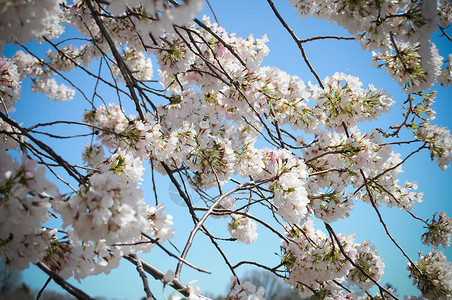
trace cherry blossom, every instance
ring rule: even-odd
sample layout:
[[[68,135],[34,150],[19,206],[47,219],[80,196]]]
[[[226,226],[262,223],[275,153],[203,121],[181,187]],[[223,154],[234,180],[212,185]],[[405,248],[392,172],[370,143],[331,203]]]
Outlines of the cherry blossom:
[[[228,229],[232,237],[237,239],[238,242],[241,243],[249,244],[253,242],[257,239],[258,235],[256,231],[257,224],[249,218],[244,216],[231,216],[233,220],[229,222]]]
[[[57,16],[61,12],[58,0],[31,1],[25,0],[14,1],[6,0],[1,1],[1,7],[0,16],[2,20],[2,25],[0,28],[0,40],[9,43],[14,41],[19,42],[23,42],[30,41],[39,37],[43,34],[47,33],[52,22],[51,20],[58,20]],[[31,5],[35,7],[32,11],[27,7]],[[54,39],[59,35],[53,35]]]
[[[312,15],[344,27],[365,50],[372,52],[373,65],[386,71],[408,96],[404,103],[380,87],[369,84],[353,75],[334,71],[318,76],[303,50],[304,43],[287,24],[281,23],[294,39],[316,82],[307,82],[276,67],[263,65],[269,52],[268,37],[242,36],[229,32],[208,17],[194,18],[202,10],[204,1],[118,0],[106,1],[0,0],[0,43],[22,46],[12,57],[0,56],[0,226],[0,252],[8,267],[22,270],[33,264],[44,264],[65,280],[112,272],[124,259],[135,263],[140,277],[146,271],[165,286],[179,284],[186,266],[204,271],[189,262],[189,252],[196,235],[206,234],[234,274],[245,259],[233,267],[223,242],[250,244],[270,232],[282,240],[279,245],[280,263],[277,267],[260,265],[280,276],[303,296],[313,296],[320,299],[370,299],[373,285],[377,285],[379,292],[373,299],[396,297],[394,290],[380,285],[385,265],[377,250],[369,240],[358,241],[353,234],[337,233],[333,228],[339,219],[348,219],[357,203],[362,202],[377,213],[384,226],[385,222],[379,211],[382,205],[407,213],[427,227],[420,242],[434,249],[415,262],[402,250],[408,262],[408,274],[426,299],[449,299],[452,292],[451,264],[437,246],[450,247],[452,223],[444,212],[437,212],[430,221],[414,215],[413,208],[425,198],[416,181],[400,179],[406,161],[419,152],[426,151],[443,171],[452,162],[452,138],[449,129],[435,124],[434,98],[437,93],[429,89],[450,87],[452,54],[444,58],[431,38],[436,29],[444,33],[452,19],[450,1],[290,0],[300,17]],[[20,113],[13,115],[23,92],[22,86],[29,83],[32,91],[58,101],[75,100],[86,112],[69,120],[50,120],[24,125]],[[161,176],[168,178],[186,204],[190,233],[182,252],[174,254],[165,247],[176,233],[166,197],[161,192]],[[137,254],[153,251],[156,245],[177,260],[177,267],[164,273],[141,261]],[[232,276],[227,299],[263,299],[265,290]],[[84,138],[77,163],[63,152],[56,151],[59,142]],[[202,290],[192,282],[170,294],[169,299],[181,299],[177,291],[190,299],[203,299]],[[226,228],[232,238],[225,238],[210,228],[210,220]],[[61,136],[55,129],[62,124],[82,128],[83,132],[69,130]],[[373,126],[383,114],[394,114],[393,123]],[[370,294],[362,297],[344,287],[345,281]],[[79,77],[93,82],[89,88],[79,84]],[[192,197],[188,189],[193,189],[201,201]],[[148,299],[154,297],[144,283]],[[151,185],[153,193],[143,193]],[[318,38],[351,39],[331,36]],[[268,1],[277,16],[275,4]]]
[[[427,230],[422,236],[422,243],[428,245],[432,245],[438,247],[442,244],[444,248],[450,246],[451,242],[452,226],[452,218],[447,217],[446,213],[442,212],[438,215],[438,219],[436,219],[436,213],[433,217],[431,221],[427,226]]]
[[[355,259],[355,263],[363,269],[369,275],[377,282],[382,279],[384,272],[384,264],[375,247],[371,245],[369,241],[365,241],[361,244],[354,245],[357,251]],[[355,267],[347,274],[347,279],[350,284],[355,284],[363,290],[367,290],[373,286],[374,284],[368,277],[361,272],[362,271]]]
[[[51,205],[50,201],[52,196],[59,197],[57,187],[47,180],[44,176],[46,169],[42,166],[37,167],[37,161],[29,159],[23,154],[20,163],[2,148],[0,168],[0,224],[2,228],[0,238],[1,243],[0,250],[6,261],[6,265],[21,270],[28,267],[30,262],[35,263],[44,255],[52,237],[56,230],[47,230],[42,228],[43,224],[49,220],[50,214],[49,209]]]
[[[409,264],[407,268],[410,272],[410,277],[413,278],[413,285],[416,285],[426,299],[446,299],[450,298],[452,288],[451,286],[452,266],[445,256],[443,252],[434,250],[429,253],[420,257],[415,266]]]

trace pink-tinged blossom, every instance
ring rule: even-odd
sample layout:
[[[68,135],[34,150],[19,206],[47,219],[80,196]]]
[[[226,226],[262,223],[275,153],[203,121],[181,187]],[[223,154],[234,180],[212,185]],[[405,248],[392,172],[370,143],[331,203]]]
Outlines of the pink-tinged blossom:
[[[395,103],[392,98],[380,89],[378,91],[372,84],[365,90],[361,87],[362,85],[358,78],[342,73],[335,73],[331,78],[327,77],[324,80],[324,89],[316,89],[312,96],[317,102],[312,111],[312,115],[321,116],[321,122],[328,128],[340,132],[344,132],[344,125],[348,128],[353,127],[361,122],[378,119],[381,113],[388,113],[392,105]]]
[[[118,247],[113,246],[108,246],[103,239],[96,242],[83,242],[83,243],[60,241],[54,238],[47,249],[43,262],[53,271],[59,274],[62,278],[67,279],[73,277],[78,281],[91,275],[97,275],[102,273],[109,274],[111,270],[118,267],[121,257],[121,253]]]
[[[89,166],[94,167],[98,165],[104,161],[105,159],[104,155],[105,155],[104,149],[103,149],[102,145],[98,144],[94,144],[90,145],[86,145],[83,153],[82,156],[83,161]]]
[[[58,84],[55,79],[51,78],[45,80],[41,80],[37,82],[32,86],[31,91],[46,94],[49,99],[54,99],[54,101],[67,101],[72,100],[75,94],[75,91],[64,84]]]
[[[150,58],[146,58],[144,53],[135,49],[131,48],[126,48],[121,56],[125,64],[128,69],[133,75],[136,80],[141,81],[150,81],[153,75],[153,71],[152,62]],[[115,64],[112,68],[111,71],[115,77],[119,79],[121,82],[125,82],[124,78],[121,71],[119,67]]]
[[[128,154],[118,152],[108,159],[106,163],[98,167],[99,171],[92,174],[87,185],[81,185],[79,192],[68,200],[62,200],[54,205],[55,210],[61,214],[64,222],[63,226],[72,225],[72,240],[77,241],[98,241],[101,236],[108,245],[138,239],[142,231],[147,225],[146,211],[147,207],[143,198],[143,193],[138,184],[142,174],[141,161],[132,157]]]
[[[113,0],[109,6],[111,13],[115,15],[120,15],[124,13],[127,7],[136,7],[140,6],[142,11],[143,16],[147,16],[147,18],[141,18],[136,29],[142,36],[146,36],[150,33],[156,36],[160,36],[166,32],[174,32],[173,25],[183,26],[190,21],[202,10],[204,2],[199,0],[184,1],[184,4],[171,7],[164,1],[154,1],[148,0],[144,1],[130,0]]]
[[[67,101],[72,100],[76,92],[71,88],[62,83],[60,84],[53,78],[49,77],[55,74],[51,69],[47,67],[44,63],[31,55],[27,54],[22,51],[17,51],[15,55],[12,58],[17,66],[17,70],[21,80],[27,77],[33,78],[32,82],[31,91],[46,94],[49,99],[54,99],[54,101]]]
[[[452,136],[449,129],[435,125],[425,124],[422,126],[420,126],[415,134],[420,140],[428,143],[428,147],[430,151],[431,160],[435,159],[438,165],[443,171],[449,166],[452,159]]]
[[[32,160],[23,155],[20,163],[9,154],[3,147],[0,147],[1,153],[0,161],[0,252],[6,259],[6,265],[21,270],[27,268],[29,263],[35,263],[44,256],[46,247],[48,246],[51,236],[56,232],[52,230],[41,230],[43,224],[49,220],[50,214],[49,210],[51,205],[50,200],[52,196],[58,197],[58,189],[44,177],[46,169],[42,166],[37,167],[37,161]]]
[[[452,86],[452,54],[449,54],[449,56],[445,62],[446,63],[446,67],[441,71],[440,80],[441,85],[445,87],[447,87]]]
[[[148,236],[161,243],[171,239],[174,235],[175,229],[170,227],[173,223],[173,217],[164,213],[165,207],[161,203],[155,207],[151,207],[148,211],[146,216],[148,221],[147,226],[142,230],[148,237],[144,236],[139,237],[141,242],[146,241],[150,243],[144,243],[135,245],[134,248],[137,252],[148,252],[154,247],[154,243],[150,241],[149,242]]]
[[[0,132],[0,139],[3,143],[3,147],[7,150],[16,150],[19,146],[19,142],[23,142],[27,140],[28,139],[21,134],[20,133],[19,129],[12,127],[7,123],[2,121],[0,121]]]
[[[71,44],[71,45],[61,47],[57,51],[53,51],[49,49],[47,52],[47,57],[49,61],[49,67],[50,67],[56,70],[64,72],[68,72],[74,69],[82,63],[82,58],[84,54],[79,48]]]
[[[274,179],[271,186],[274,196],[274,203],[278,209],[277,212],[286,222],[301,223],[308,214],[307,206],[309,202],[308,195],[305,186],[307,175],[306,166],[302,160],[295,157],[288,150],[279,150],[263,149],[263,159],[266,163],[265,172],[262,173],[261,176],[271,175]]]
[[[203,298],[201,294],[202,291],[201,288],[193,284],[197,282],[197,280],[191,280],[187,285],[188,290],[189,294],[188,300],[203,300]]]
[[[108,109],[104,104],[92,111],[86,111],[84,117],[84,121],[103,129],[101,134],[97,138],[106,148],[114,149],[119,147],[125,150],[133,152],[135,156],[145,159],[151,155],[156,155],[162,151],[162,139],[161,126],[157,122],[153,120],[151,114],[147,113],[144,119],[140,120],[131,115],[127,117],[124,113],[121,107],[110,103]]]
[[[315,196],[310,196],[309,208],[313,211],[315,216],[325,222],[330,223],[335,221],[341,218],[347,218],[349,214],[353,207],[353,198],[348,194],[344,193],[333,192],[321,193]]]

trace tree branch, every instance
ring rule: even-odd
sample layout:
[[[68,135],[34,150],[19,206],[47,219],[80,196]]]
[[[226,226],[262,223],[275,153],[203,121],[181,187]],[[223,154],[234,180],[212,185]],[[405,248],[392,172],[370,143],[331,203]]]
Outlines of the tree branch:
[[[36,264],[36,266],[37,266],[55,281],[60,286],[71,294],[78,299],[83,300],[94,300],[94,298],[92,298],[87,294],[81,290],[72,285],[65,280],[59,275],[51,270],[47,265],[40,261],[39,260]]]

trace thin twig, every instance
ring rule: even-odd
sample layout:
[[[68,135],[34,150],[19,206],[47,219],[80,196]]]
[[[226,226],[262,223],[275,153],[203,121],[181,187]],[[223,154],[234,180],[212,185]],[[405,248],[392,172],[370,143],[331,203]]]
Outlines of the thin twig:
[[[218,203],[230,195],[238,191],[248,187],[253,186],[257,184],[257,182],[251,181],[242,184],[226,192],[222,195],[210,206],[208,210],[203,216],[196,224],[194,228],[191,232],[188,239],[185,247],[181,255],[181,257],[183,260],[186,256],[193,242],[194,237],[210,214],[211,214],[216,207]],[[179,278],[182,267],[182,263],[183,262],[179,261],[175,273],[177,278]],[[259,181],[260,184],[265,181]]]
[[[78,181],[81,184],[85,183],[86,179],[72,166],[63,159],[63,158],[53,151],[54,150],[39,140],[30,135],[27,130],[23,128],[14,121],[7,117],[0,111],[0,118],[10,125],[18,129],[22,134],[26,136],[37,145],[46,152],[58,163],[68,172],[68,174]]]
[[[155,239],[144,233],[142,233],[142,235],[149,239],[151,242],[155,244],[171,257],[173,257],[185,264],[196,270],[204,273],[211,274],[211,272],[200,268],[195,266],[184,259],[172,253],[159,243],[157,239]]]
[[[301,40],[300,39],[300,43],[304,43],[317,40],[331,39],[344,40],[355,40],[355,38],[354,37],[350,37],[332,36],[318,36],[309,38]]]
[[[304,49],[302,45],[302,41],[297,37],[293,31],[288,25],[279,13],[274,4],[272,0],[267,0],[274,13],[280,22],[283,26],[288,32],[296,43],[300,51],[305,62],[309,69],[316,79],[322,89],[324,88],[323,84],[320,78],[310,63],[307,57]]]
[[[395,240],[390,233],[379,211],[373,198],[373,196],[368,185],[369,181],[367,181],[367,179],[363,171],[361,169],[360,172],[363,178],[365,187],[366,187],[367,193],[372,206],[376,212],[378,216],[380,222],[383,226],[386,233],[391,240],[395,245],[402,253],[408,260],[417,270],[420,274],[424,274],[423,273],[411,259],[403,249]]]
[[[442,35],[443,35],[450,41],[452,42],[452,38],[446,33],[444,28],[441,26],[439,26],[440,31],[441,29]]]
[[[39,300],[43,293],[45,289],[48,285],[52,279],[50,276],[46,281],[43,287],[41,288],[36,297],[36,300]]]

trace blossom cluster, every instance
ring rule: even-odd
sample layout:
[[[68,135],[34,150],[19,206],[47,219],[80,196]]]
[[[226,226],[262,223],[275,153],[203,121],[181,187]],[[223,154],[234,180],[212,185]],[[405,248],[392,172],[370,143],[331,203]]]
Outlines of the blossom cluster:
[[[421,140],[428,143],[428,145],[431,155],[432,160],[436,159],[438,166],[443,170],[449,166],[452,161],[452,136],[449,130],[445,128],[435,125],[425,124],[419,127],[415,135]]]
[[[308,190],[314,210],[317,216],[322,218],[326,221],[333,221],[339,218],[345,218],[353,206],[353,197],[345,192],[338,193],[350,185],[357,189],[353,196],[369,203],[373,202],[378,206],[380,202],[386,204],[390,207],[396,206],[400,209],[411,210],[416,202],[421,202],[423,194],[414,192],[417,188],[416,183],[405,182],[403,186],[399,184],[398,176],[402,171],[400,154],[393,152],[390,145],[381,145],[381,134],[376,131],[364,134],[356,128],[351,128],[349,137],[330,131],[317,131],[316,136],[317,143],[311,147],[303,150],[305,160],[309,162],[308,166],[320,174],[309,178]],[[323,209],[331,205],[331,212],[320,212],[319,208]],[[368,179],[373,179],[371,183],[366,183],[362,174]],[[386,170],[382,177],[379,170]],[[335,169],[335,172],[321,172]]]
[[[202,10],[204,2],[199,0],[185,1],[185,5],[169,6],[166,1],[161,0],[155,1],[148,0],[144,1],[130,0],[113,0],[108,6],[109,11],[114,15],[121,15],[125,12],[127,8],[132,8],[139,7],[139,13],[143,16],[137,26],[136,30],[140,35],[145,36],[150,33],[156,36],[159,36],[167,32],[171,32],[174,25],[175,26],[183,26],[194,18],[194,16]]]
[[[429,224],[427,224],[427,230],[422,236],[422,243],[428,245],[432,245],[438,248],[441,244],[445,248],[451,245],[452,223],[452,219],[448,217],[445,212],[440,212],[437,220],[436,218],[436,213],[433,217]]]
[[[22,135],[20,134],[18,129],[13,127],[7,123],[2,121],[0,121],[0,139],[3,143],[2,147],[0,147],[1,150],[4,151],[11,150],[15,150],[19,147],[19,143],[22,142],[26,141],[26,138]]]
[[[262,287],[257,288],[250,282],[246,280],[243,284],[239,284],[238,279],[233,276],[230,281],[230,289],[226,298],[228,299],[241,300],[265,300],[264,295],[266,290]]]
[[[130,72],[134,73],[135,78],[140,81],[148,81],[152,79],[153,70],[152,66],[152,62],[150,58],[146,58],[144,53],[135,49],[130,48],[126,48],[122,56],[123,60]],[[111,70],[114,76],[120,79],[120,81],[125,82],[121,71],[117,65],[114,65]]]
[[[50,240],[50,246],[46,249],[46,253],[42,260],[51,270],[59,274],[62,278],[67,279],[73,277],[79,281],[87,276],[96,275],[103,273],[109,274],[111,270],[119,266],[122,252],[119,247],[110,246],[102,239],[95,242],[86,242],[78,243],[71,241],[60,241],[54,237]]]
[[[138,186],[137,178],[141,177],[142,169],[140,161],[135,160],[128,155],[118,153],[109,158],[106,164],[99,167],[100,172],[92,174],[87,185],[81,187],[80,191],[67,201],[61,201],[55,208],[57,212],[61,214],[64,228],[71,225],[70,234],[72,240],[79,241],[96,241],[100,235],[110,245],[118,242],[122,242],[139,237],[147,222],[145,214],[147,210],[141,190]]]
[[[313,290],[318,291],[325,289],[329,289],[330,281],[335,280],[342,281],[347,274],[352,269],[352,265],[342,253],[338,245],[336,245],[320,230],[314,231],[313,222],[309,220],[300,227],[295,227],[287,230],[287,236],[295,241],[288,243],[284,242],[282,246],[282,263],[285,268],[287,273],[286,278],[287,283],[297,288],[302,296],[311,296]],[[347,236],[342,234],[337,236],[341,244],[342,248],[350,259],[354,260],[357,254],[357,249],[353,246],[354,240],[354,235]]]
[[[291,239],[290,243],[284,242],[282,248],[282,263],[287,273],[285,281],[298,290],[302,296],[309,296],[313,293],[317,296],[322,295],[323,299],[360,299],[353,293],[347,293],[335,284],[347,279],[348,283],[356,286],[365,291],[369,289],[382,279],[384,271],[384,264],[375,247],[368,241],[358,244],[354,244],[354,235],[347,236],[342,234],[337,235],[340,245],[335,244],[320,230],[314,231],[313,222],[308,220],[300,227],[293,227],[287,230],[287,237]]]
[[[345,28],[359,40],[363,48],[369,50],[375,50],[379,52],[373,52],[375,64],[379,67],[384,66],[390,74],[400,85],[404,85],[407,92],[415,92],[430,88],[434,83],[447,82],[451,79],[442,78],[443,57],[440,56],[436,47],[430,40],[432,33],[440,26],[447,28],[450,23],[450,1],[375,1],[361,0],[350,2],[346,0],[335,1],[327,0],[290,0],[296,10],[303,16],[313,15],[317,18],[327,19]]]
[[[305,186],[307,175],[306,167],[302,160],[298,159],[290,154],[290,152],[284,150],[274,151],[264,149],[264,160],[266,163],[265,170],[277,179],[270,185],[274,195],[273,201],[277,208],[278,214],[282,216],[283,220],[287,222],[298,223],[302,223],[309,212],[307,206],[309,200]]]
[[[379,118],[381,113],[388,113],[391,106],[395,103],[390,96],[381,90],[377,90],[373,85],[369,85],[367,91],[361,88],[362,84],[357,77],[350,76],[343,73],[335,73],[331,78],[327,77],[323,80],[325,89],[315,89],[312,96],[317,102],[313,110],[313,114],[322,118],[321,122],[324,123],[326,128],[338,131],[343,133],[344,128],[344,124],[349,128],[354,126],[361,122]]]
[[[27,77],[33,78],[32,79],[33,84],[31,88],[32,92],[47,94],[48,98],[57,101],[69,101],[74,97],[75,93],[74,89],[67,87],[64,83],[59,84],[55,79],[50,77],[50,76],[54,75],[54,71],[43,62],[31,55],[19,50],[12,59],[17,66],[17,71],[19,75],[20,81]]]
[[[16,0],[18,1],[3,0],[1,2],[0,17],[2,21],[2,26],[0,26],[0,41],[7,42],[5,43],[17,42],[21,43],[34,40],[49,32],[53,24],[53,26],[57,26],[57,21],[55,25],[51,22],[58,20],[58,15],[61,11],[59,4],[59,0]],[[35,9],[29,9],[31,5]],[[58,36],[53,35],[52,38],[56,38]]]
[[[230,216],[234,219],[229,222],[228,229],[231,235],[231,237],[236,238],[239,243],[249,244],[253,242],[257,239],[258,235],[256,231],[257,224],[249,218],[245,216]]]
[[[49,220],[50,214],[49,210],[51,205],[50,201],[52,196],[58,197],[58,192],[55,186],[44,177],[45,172],[45,168],[42,166],[37,167],[37,161],[29,159],[23,154],[20,162],[15,159],[3,149],[0,159],[0,252],[5,259],[6,266],[21,270],[27,268],[30,262],[35,263],[46,253],[46,249],[49,245],[51,237],[55,234],[56,229],[48,230],[42,227]]]
[[[121,257],[130,253],[151,251],[154,244],[173,238],[172,217],[164,213],[164,204],[149,207],[140,186],[147,161],[161,174],[183,170],[194,186],[207,193],[212,187],[220,190],[233,178],[250,178],[252,185],[246,212],[254,203],[251,198],[259,196],[259,203],[270,209],[277,223],[283,224],[286,235],[281,247],[286,282],[298,289],[303,296],[315,295],[327,299],[355,299],[335,284],[345,281],[367,291],[375,284],[367,275],[378,281],[382,278],[384,263],[369,240],[356,245],[354,235],[337,234],[337,240],[314,228],[313,215],[327,224],[348,217],[355,201],[363,201],[377,208],[382,204],[409,211],[422,199],[415,182],[398,182],[404,161],[383,138],[387,135],[382,131],[363,132],[358,127],[362,122],[376,120],[383,113],[388,113],[395,102],[386,92],[371,85],[364,88],[359,78],[337,72],[317,84],[308,83],[277,68],[261,66],[268,52],[267,36],[240,38],[204,17],[202,27],[190,22],[202,7],[202,0],[185,1],[180,5],[169,5],[167,1],[152,0],[75,1],[69,5],[53,1],[6,1],[0,2],[0,40],[22,42],[37,38],[40,42],[58,37],[62,31],[61,24],[75,26],[82,37],[73,45],[66,41],[53,43],[42,59],[20,50],[11,58],[0,57],[0,112],[12,112],[21,92],[20,82],[30,77],[33,91],[45,94],[56,101],[73,99],[75,91],[55,79],[56,75],[78,69],[94,77],[98,83],[117,88],[119,104],[97,104],[97,90],[82,120],[96,138],[87,145],[82,156],[84,174],[77,178],[79,186],[63,196],[44,176],[44,168],[24,155],[20,164],[6,151],[26,145],[23,138],[7,123],[0,123],[0,134],[4,144],[0,148],[0,253],[11,267],[22,269],[40,259],[64,278],[74,277],[79,280],[89,275],[105,273],[118,266]],[[452,16],[450,1],[291,0],[302,15],[313,14],[345,26],[369,50],[374,50],[374,64],[385,67],[407,92],[416,92],[428,88],[434,83],[450,84],[451,55],[445,66],[436,48],[429,40],[437,25],[448,26]],[[423,120],[419,126],[413,123],[403,125],[413,130],[417,141],[423,141],[442,170],[452,162],[452,139],[449,130],[429,123],[434,117],[432,96],[413,107],[409,96],[410,112]],[[426,298],[439,299],[451,294],[451,268],[442,252],[432,252],[408,268],[415,283]],[[257,239],[257,223],[234,206],[243,199],[227,197],[217,206],[232,218],[228,225],[229,234],[240,243],[250,244]],[[450,218],[440,212],[438,219],[433,218],[421,240],[424,244],[449,246],[452,229]],[[264,290],[232,278],[228,298],[233,299],[263,299]],[[99,58],[108,66],[114,84],[107,82],[101,71],[95,76],[88,67]],[[132,96],[140,116],[126,114],[126,106],[121,103],[123,95]],[[51,213],[62,218],[63,231],[45,227]],[[154,57],[164,91],[148,87],[154,74]],[[51,157],[50,170],[55,157],[39,154],[32,146],[30,151],[44,163]],[[34,15],[23,8],[26,3],[36,4],[40,11]],[[199,299],[201,289],[191,286],[190,299]],[[168,101],[155,105],[147,93],[159,96]],[[129,91],[139,91],[137,98],[121,87],[125,81]]]
[[[17,66],[15,65],[13,60],[0,56],[0,111],[11,111],[20,95],[21,91],[21,87],[19,77],[17,70]]]
[[[407,268],[410,272],[410,277],[413,278],[413,285],[416,285],[418,289],[422,292],[422,296],[428,299],[450,299],[452,292],[452,264],[447,259],[443,252],[434,250],[429,253],[420,257],[416,265],[409,264]]]
[[[355,257],[355,263],[366,272],[367,276],[360,270],[356,267],[352,268],[347,275],[347,280],[350,284],[354,284],[363,290],[367,290],[371,288],[374,284],[367,275],[371,276],[377,282],[381,280],[383,276],[384,272],[384,264],[375,247],[376,246],[371,245],[369,241],[365,241],[361,244],[356,244],[355,246],[357,253]]]

